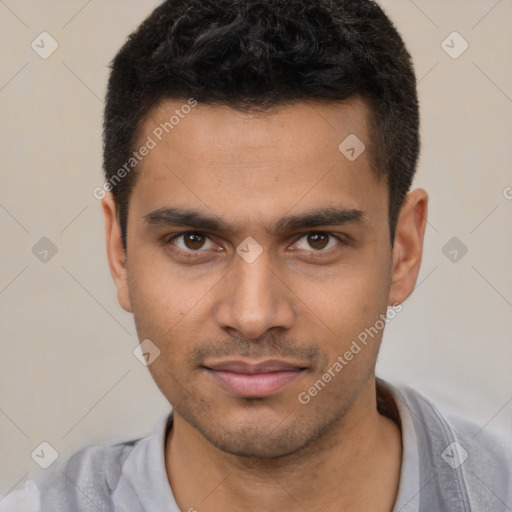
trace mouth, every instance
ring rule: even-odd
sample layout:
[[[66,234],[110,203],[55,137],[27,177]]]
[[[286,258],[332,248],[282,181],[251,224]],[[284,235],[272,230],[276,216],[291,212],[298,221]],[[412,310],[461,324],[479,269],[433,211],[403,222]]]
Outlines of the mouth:
[[[238,359],[207,363],[203,367],[207,374],[220,386],[234,396],[246,398],[261,398],[276,394],[302,375],[307,368],[298,363],[280,360],[251,361]]]

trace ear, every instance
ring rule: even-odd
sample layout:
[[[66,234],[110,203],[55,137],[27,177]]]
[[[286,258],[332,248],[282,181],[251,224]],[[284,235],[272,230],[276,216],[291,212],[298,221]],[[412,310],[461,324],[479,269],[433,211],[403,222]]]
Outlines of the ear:
[[[132,312],[129,293],[126,264],[126,255],[122,243],[122,239],[116,205],[112,195],[109,191],[105,196],[102,201],[105,224],[106,246],[110,272],[114,281],[117,291],[118,301],[122,308],[128,312]]]
[[[414,289],[419,272],[422,257],[424,236],[426,226],[428,203],[428,196],[424,189],[416,189],[408,194],[405,199],[398,218],[392,255],[392,279],[388,304],[392,306],[403,302],[407,299]]]

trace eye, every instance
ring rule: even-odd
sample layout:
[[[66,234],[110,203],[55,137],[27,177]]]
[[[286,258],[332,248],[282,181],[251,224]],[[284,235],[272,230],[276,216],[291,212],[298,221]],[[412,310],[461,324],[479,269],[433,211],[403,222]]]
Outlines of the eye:
[[[174,236],[167,240],[166,242],[174,245],[184,252],[202,252],[214,248],[215,244],[211,241],[207,235],[199,232],[185,232]]]
[[[315,252],[324,252],[343,243],[340,237],[334,235],[330,233],[322,232],[310,232],[301,237],[295,244],[297,248],[305,250],[309,250],[314,249]],[[300,242],[305,239],[305,243]]]

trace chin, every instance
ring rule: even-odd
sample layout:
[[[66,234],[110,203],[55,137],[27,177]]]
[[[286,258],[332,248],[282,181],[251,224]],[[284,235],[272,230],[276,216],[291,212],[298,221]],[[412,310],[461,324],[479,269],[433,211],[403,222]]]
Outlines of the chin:
[[[270,409],[253,414],[241,413],[243,414],[219,415],[213,422],[210,417],[202,417],[184,418],[194,428],[211,444],[223,452],[240,457],[264,459],[275,459],[288,456],[299,452],[321,436],[330,427],[320,418],[298,418],[293,414],[276,414],[276,410]]]
[[[201,432],[206,439],[213,445],[221,451],[240,457],[264,459],[275,459],[288,456],[298,452],[307,446],[310,441],[307,437],[304,432],[299,433],[289,429],[285,429],[277,431],[269,431],[259,428],[250,428],[241,429],[225,432],[224,435],[219,436],[219,431],[214,433],[218,435],[211,436],[205,432]]]

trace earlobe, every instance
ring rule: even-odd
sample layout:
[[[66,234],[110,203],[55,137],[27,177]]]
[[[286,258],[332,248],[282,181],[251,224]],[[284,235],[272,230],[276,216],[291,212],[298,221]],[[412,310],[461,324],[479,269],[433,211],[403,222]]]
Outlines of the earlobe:
[[[113,197],[111,193],[107,193],[102,201],[105,225],[106,247],[110,272],[117,290],[118,301],[122,308],[128,312],[132,312],[130,300],[127,276],[126,255],[122,242],[121,231],[117,214],[117,208]]]
[[[427,216],[428,202],[428,196],[424,189],[416,189],[408,194],[405,199],[397,223],[392,258],[392,279],[389,297],[388,305],[392,306],[405,301],[410,295],[414,289],[420,269]]]

